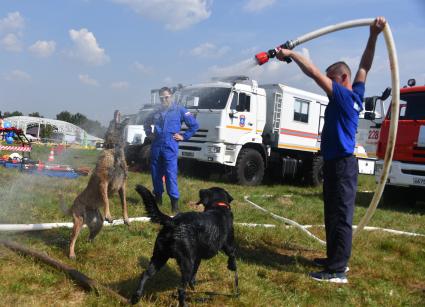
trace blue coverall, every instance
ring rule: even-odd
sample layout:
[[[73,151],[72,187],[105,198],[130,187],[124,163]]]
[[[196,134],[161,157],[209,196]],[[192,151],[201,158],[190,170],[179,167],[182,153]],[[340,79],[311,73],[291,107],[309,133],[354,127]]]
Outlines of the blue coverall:
[[[145,121],[144,128],[148,137],[152,136],[151,124],[154,126],[153,136],[154,136],[151,148],[151,172],[155,195],[161,196],[164,190],[162,178],[165,177],[167,192],[170,198],[179,199],[179,195],[177,177],[178,169],[177,165],[178,159],[178,142],[173,137],[174,134],[180,132],[182,122],[184,122],[188,128],[182,135],[185,141],[195,134],[199,126],[193,114],[183,107],[173,103],[168,109],[159,108],[151,113]]]

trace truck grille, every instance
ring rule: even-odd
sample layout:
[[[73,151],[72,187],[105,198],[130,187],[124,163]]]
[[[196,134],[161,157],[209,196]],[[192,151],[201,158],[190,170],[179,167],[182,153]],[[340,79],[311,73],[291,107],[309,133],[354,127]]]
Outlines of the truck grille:
[[[181,142],[182,143],[179,147],[180,150],[195,151],[201,151],[203,147],[193,146],[190,144],[194,144],[192,145],[200,144],[199,145],[207,142],[208,129],[198,129],[196,133],[192,136],[190,140],[186,140]],[[189,129],[186,128],[182,128],[181,130],[183,133]]]
[[[401,169],[402,173],[410,175],[421,176],[425,176],[425,171],[415,170],[405,170]]]
[[[193,140],[192,139],[190,140],[181,141],[181,142],[188,143],[198,143],[200,144],[205,143],[208,141]]]
[[[413,148],[414,150],[425,151],[425,147],[421,147],[415,146]]]
[[[197,151],[201,151],[202,148],[201,147],[191,146],[185,146],[183,145],[178,147],[180,148],[178,149],[182,150]]]
[[[208,134],[208,130],[206,129],[198,129],[196,133],[191,137],[194,138],[206,138]],[[184,132],[188,130],[187,128],[183,128],[182,127],[181,132],[185,133]]]

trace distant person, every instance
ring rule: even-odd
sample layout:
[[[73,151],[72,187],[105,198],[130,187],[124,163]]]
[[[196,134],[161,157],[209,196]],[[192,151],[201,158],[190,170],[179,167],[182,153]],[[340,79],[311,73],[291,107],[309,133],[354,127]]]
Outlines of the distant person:
[[[189,139],[198,130],[199,126],[194,116],[183,107],[176,104],[173,100],[173,95],[171,89],[167,87],[162,87],[159,92],[159,97],[161,102],[161,106],[151,113],[146,120],[144,125],[144,129],[147,135],[147,138],[152,140],[151,151],[151,172],[154,189],[154,193],[157,203],[162,204],[162,194],[164,190],[163,183],[163,178],[165,175],[165,181],[168,195],[170,196],[172,211],[176,214],[179,210],[178,205],[179,195],[177,178],[178,168],[178,142]],[[180,134],[181,126],[183,121],[188,128],[183,134]],[[155,126],[152,133],[151,125]]]
[[[361,59],[360,64],[353,83],[351,83],[351,70],[345,62],[337,62],[329,66],[326,70],[326,75],[320,72],[318,68],[306,58],[296,52],[286,49],[281,49],[276,56],[281,61],[288,57],[294,60],[305,74],[312,79],[325,91],[329,98],[329,103],[325,112],[325,121],[321,136],[321,151],[324,161],[323,173],[324,177],[323,187],[327,258],[317,258],[313,261],[318,266],[324,267],[324,271],[309,273],[314,280],[341,283],[347,283],[348,262],[351,255],[352,241],[352,223],[357,187],[358,164],[354,155],[356,130],[358,125],[358,117],[363,108],[362,103],[365,90],[365,81],[373,61],[377,37],[386,25],[386,19],[378,16],[371,25],[369,38]]]

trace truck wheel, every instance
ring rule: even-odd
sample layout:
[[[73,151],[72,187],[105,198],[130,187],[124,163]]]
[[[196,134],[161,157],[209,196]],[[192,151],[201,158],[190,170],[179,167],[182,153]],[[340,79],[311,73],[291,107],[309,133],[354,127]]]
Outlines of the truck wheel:
[[[308,180],[309,182],[312,186],[318,186],[322,184],[323,182],[323,164],[324,164],[322,156],[317,155],[313,157],[310,171]]]
[[[264,171],[265,171],[263,158],[259,152],[253,149],[249,148],[245,148],[240,151],[234,170],[234,178],[236,182],[242,185],[247,185],[251,186],[258,185],[262,182],[264,175]]]

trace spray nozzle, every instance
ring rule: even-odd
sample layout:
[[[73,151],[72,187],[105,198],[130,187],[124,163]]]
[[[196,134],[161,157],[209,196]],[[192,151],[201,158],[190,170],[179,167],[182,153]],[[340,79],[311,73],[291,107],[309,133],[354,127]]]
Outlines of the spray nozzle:
[[[288,41],[283,44],[273,49],[268,50],[267,52],[261,52],[255,55],[255,58],[258,64],[258,65],[262,65],[267,62],[270,58],[274,58],[278,52],[282,49],[292,49],[295,47],[293,42],[292,41]],[[283,60],[288,63],[292,62],[292,61],[289,57],[285,57]]]

